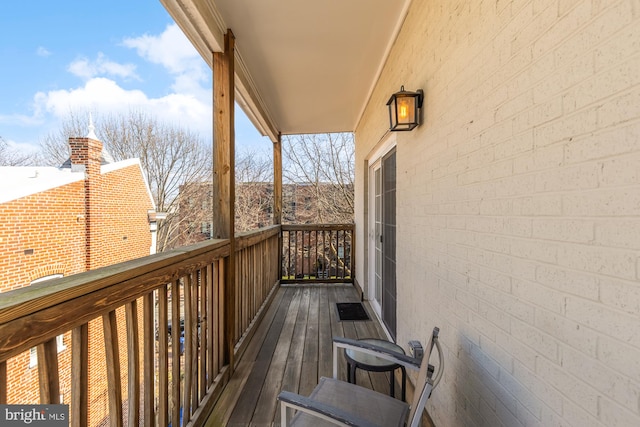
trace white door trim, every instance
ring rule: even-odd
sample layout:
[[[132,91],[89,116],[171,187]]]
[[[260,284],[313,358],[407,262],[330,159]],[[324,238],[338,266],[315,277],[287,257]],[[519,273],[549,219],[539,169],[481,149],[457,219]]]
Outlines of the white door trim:
[[[374,311],[380,320],[382,317],[382,312],[381,301],[376,299],[376,240],[378,237],[375,230],[376,218],[375,170],[381,168],[382,158],[396,147],[396,137],[395,133],[389,133],[388,137],[377,145],[370,153],[367,159],[368,169],[368,216],[367,220],[368,270],[368,282],[367,290],[368,298]]]

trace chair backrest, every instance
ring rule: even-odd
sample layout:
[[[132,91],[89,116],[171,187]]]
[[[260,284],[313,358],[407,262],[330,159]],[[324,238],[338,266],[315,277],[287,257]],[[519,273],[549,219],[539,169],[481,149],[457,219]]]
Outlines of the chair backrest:
[[[417,382],[416,384],[408,421],[406,426],[415,427],[419,425],[421,417],[427,401],[433,391],[441,379],[444,368],[444,358],[438,338],[439,328],[435,327],[422,360]],[[438,352],[438,362],[437,366],[438,370],[434,377],[434,366],[429,363],[430,357],[435,346]]]

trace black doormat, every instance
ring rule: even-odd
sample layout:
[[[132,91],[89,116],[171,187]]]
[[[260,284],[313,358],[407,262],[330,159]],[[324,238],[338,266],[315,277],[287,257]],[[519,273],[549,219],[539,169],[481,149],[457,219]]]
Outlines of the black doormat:
[[[337,308],[339,317],[341,321],[352,321],[369,320],[367,313],[362,303],[358,302],[356,303],[336,303]]]

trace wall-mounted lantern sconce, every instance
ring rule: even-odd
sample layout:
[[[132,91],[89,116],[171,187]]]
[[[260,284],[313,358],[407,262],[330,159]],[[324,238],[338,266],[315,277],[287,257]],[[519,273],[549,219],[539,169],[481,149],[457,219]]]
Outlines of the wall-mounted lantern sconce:
[[[415,92],[405,91],[404,86],[401,86],[401,90],[393,94],[387,103],[389,109],[390,131],[409,131],[420,125],[420,116],[423,100],[423,91],[420,89]]]

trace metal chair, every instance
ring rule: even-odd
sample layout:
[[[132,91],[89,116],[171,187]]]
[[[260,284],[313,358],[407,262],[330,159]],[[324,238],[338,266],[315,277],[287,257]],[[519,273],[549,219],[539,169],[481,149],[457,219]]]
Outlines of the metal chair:
[[[359,426],[363,427],[384,426],[402,426],[417,427],[420,423],[421,416],[427,401],[433,390],[441,379],[444,367],[444,358],[438,338],[439,330],[436,326],[433,331],[430,341],[425,350],[425,355],[421,360],[377,346],[349,339],[333,337],[333,378],[322,377],[310,396],[306,397],[283,390],[278,397],[281,402],[281,426]],[[352,349],[374,355],[406,367],[419,373],[411,406],[404,402],[384,394],[337,379],[339,348]],[[429,362],[434,345],[438,351],[438,370],[434,377],[435,368]],[[296,411],[290,420],[289,414]]]

